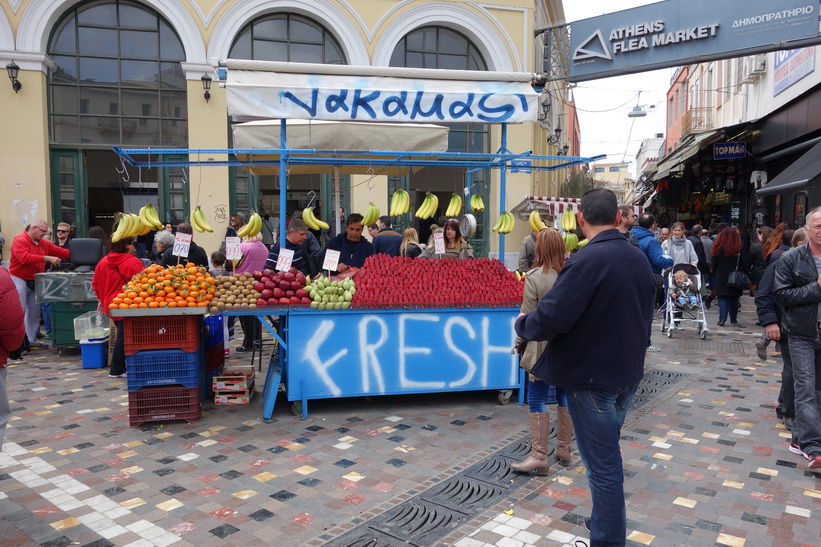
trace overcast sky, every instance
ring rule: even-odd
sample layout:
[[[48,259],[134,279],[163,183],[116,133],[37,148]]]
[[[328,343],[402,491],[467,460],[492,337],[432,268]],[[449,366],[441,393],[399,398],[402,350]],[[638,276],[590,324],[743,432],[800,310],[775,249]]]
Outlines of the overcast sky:
[[[630,164],[631,177],[635,179],[635,157],[642,139],[652,137],[657,133],[664,133],[666,121],[666,95],[673,69],[665,69],[655,71],[578,83],[572,91],[577,105],[581,134],[581,155],[587,157],[607,153],[606,163],[625,161]],[[570,0],[563,3],[567,23],[584,19],[652,3],[646,0]],[[644,105],[648,115],[641,118],[629,118],[628,114],[637,104]],[[656,106],[651,111],[650,105]]]

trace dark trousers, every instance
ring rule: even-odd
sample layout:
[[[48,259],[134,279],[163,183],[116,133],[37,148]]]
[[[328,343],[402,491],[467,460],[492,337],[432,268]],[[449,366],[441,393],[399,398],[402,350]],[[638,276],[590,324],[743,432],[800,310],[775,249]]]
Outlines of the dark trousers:
[[[244,337],[242,346],[246,348],[252,348],[254,343],[259,339],[260,326],[259,321],[255,316],[240,316],[240,322],[244,333]]]
[[[111,358],[109,375],[119,375],[126,372],[126,366],[124,348],[124,329],[121,320],[117,324],[113,353]]]

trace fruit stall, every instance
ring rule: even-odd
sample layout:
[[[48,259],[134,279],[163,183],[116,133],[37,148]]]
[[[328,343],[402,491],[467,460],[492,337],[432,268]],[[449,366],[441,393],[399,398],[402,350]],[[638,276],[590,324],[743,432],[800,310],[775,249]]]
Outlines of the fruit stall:
[[[193,305],[212,315],[255,315],[278,342],[278,349],[269,366],[262,394],[263,416],[270,418],[281,383],[288,401],[301,403],[303,417],[307,415],[307,401],[326,398],[476,390],[501,390],[499,401],[505,404],[515,388],[522,403],[525,378],[511,349],[515,338],[513,324],[521,301],[522,283],[499,259],[443,260],[393,258],[381,255],[370,257],[354,277],[306,279],[292,269],[280,272],[267,271],[210,280],[205,297],[200,290]],[[494,226],[499,238],[499,256],[504,257],[505,235],[513,230],[514,217],[506,208],[506,171],[516,163],[527,162],[531,172],[565,169],[605,157],[543,156],[530,153],[511,153],[507,148],[507,123],[536,122],[539,97],[532,74],[271,63],[228,60],[225,85],[229,115],[235,120],[268,118],[269,146],[226,149],[113,149],[127,165],[138,167],[240,166],[249,172],[265,168],[280,174],[280,245],[284,247],[288,173],[333,171],[335,184],[340,172],[376,173],[411,172],[427,167],[451,167],[465,170],[464,197],[454,193],[446,213],[454,216],[485,208],[472,189],[470,173],[478,169],[499,170],[499,210]],[[479,123],[500,125],[500,147],[496,153],[469,153],[421,149],[385,150],[382,136],[378,142],[349,144],[352,125],[365,121],[399,125],[429,123]],[[288,135],[293,122],[309,128],[307,145],[289,147]],[[410,206],[407,192],[397,191],[391,199],[391,214],[406,214]],[[438,209],[435,195],[428,193],[413,214],[422,219]],[[312,122],[344,124],[325,127],[329,140],[317,145],[319,133],[311,133]],[[196,230],[211,228],[196,208]],[[346,97],[363,97],[367,87],[369,100],[346,105]],[[381,214],[372,202],[366,212],[371,221]],[[163,160],[165,155],[186,155],[189,160]],[[404,133],[397,133],[398,142],[410,142]],[[338,208],[339,190],[336,185],[333,198]],[[308,221],[320,225],[321,220],[308,215]],[[376,131],[369,129],[361,133],[372,138]]]

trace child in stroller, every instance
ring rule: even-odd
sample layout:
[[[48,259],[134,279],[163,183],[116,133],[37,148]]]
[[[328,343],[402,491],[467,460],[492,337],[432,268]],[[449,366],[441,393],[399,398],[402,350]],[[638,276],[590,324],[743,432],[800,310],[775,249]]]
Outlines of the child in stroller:
[[[669,288],[669,295],[681,309],[696,309],[698,306],[698,290],[696,286],[692,281],[686,271],[681,269],[674,271],[673,282]]]

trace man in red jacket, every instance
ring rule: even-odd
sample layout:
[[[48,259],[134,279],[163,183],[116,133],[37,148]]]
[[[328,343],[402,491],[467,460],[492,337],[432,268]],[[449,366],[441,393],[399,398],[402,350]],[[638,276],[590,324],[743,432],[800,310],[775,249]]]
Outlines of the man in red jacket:
[[[24,314],[16,295],[14,284],[8,271],[0,266],[0,310],[4,311],[0,315],[0,452],[3,444],[5,427],[11,416],[11,410],[6,388],[7,372],[5,366],[9,354],[17,349],[21,344],[25,335],[23,322]]]
[[[46,262],[56,266],[60,264],[61,260],[68,260],[70,256],[69,250],[61,248],[43,237],[49,232],[46,220],[38,219],[32,222],[28,229],[15,237],[11,245],[10,273],[25,315],[25,328],[27,337],[31,345],[36,344],[40,320],[39,306],[35,300],[34,282],[35,274],[44,272]]]

